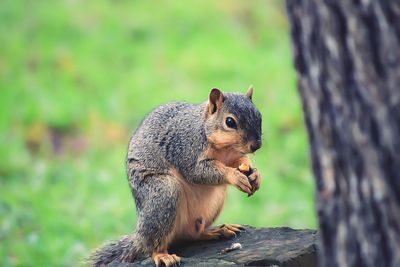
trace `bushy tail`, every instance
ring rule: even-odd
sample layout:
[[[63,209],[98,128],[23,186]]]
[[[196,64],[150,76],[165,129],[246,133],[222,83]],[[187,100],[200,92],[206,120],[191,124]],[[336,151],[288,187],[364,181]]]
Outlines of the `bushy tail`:
[[[118,240],[112,241],[106,244],[93,252],[89,259],[89,264],[94,267],[100,267],[106,266],[110,263],[114,261],[119,262],[132,262],[139,256],[143,253],[138,241],[135,237],[135,235],[128,236],[124,236]]]

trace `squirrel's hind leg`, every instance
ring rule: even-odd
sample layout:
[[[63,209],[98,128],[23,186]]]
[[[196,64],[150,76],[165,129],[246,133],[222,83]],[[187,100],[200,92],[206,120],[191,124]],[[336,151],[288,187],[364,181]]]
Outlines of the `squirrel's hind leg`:
[[[170,255],[167,251],[168,246],[173,237],[174,228],[179,201],[179,184],[176,179],[168,175],[156,176],[146,177],[135,191],[134,196],[137,204],[138,212],[138,222],[135,235],[139,236],[146,252],[149,253],[158,267],[162,262],[167,266],[179,265],[181,259],[174,254]]]

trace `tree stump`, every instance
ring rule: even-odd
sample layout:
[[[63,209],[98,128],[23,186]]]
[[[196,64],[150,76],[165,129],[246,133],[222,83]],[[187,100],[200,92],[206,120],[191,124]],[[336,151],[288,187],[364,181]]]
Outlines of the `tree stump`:
[[[296,267],[302,266],[311,267],[317,267],[317,245],[318,235],[316,230],[295,230],[287,227],[273,228],[254,228],[249,226],[245,226],[245,231],[240,233],[234,238],[228,240],[224,239],[212,241],[192,242],[183,244],[170,250],[170,253],[174,253],[182,257],[182,261],[181,266],[273,266]],[[108,266],[115,267],[125,267],[154,266],[153,262],[150,258],[140,259],[134,263],[112,263]],[[225,249],[231,246],[232,243],[240,243],[243,248],[224,253],[220,253]]]

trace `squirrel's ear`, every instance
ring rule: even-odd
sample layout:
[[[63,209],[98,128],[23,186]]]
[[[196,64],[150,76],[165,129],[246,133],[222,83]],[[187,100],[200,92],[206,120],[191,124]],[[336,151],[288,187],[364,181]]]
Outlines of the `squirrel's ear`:
[[[253,85],[250,85],[247,91],[246,96],[251,100],[252,100],[253,90]]]
[[[219,89],[215,88],[214,87],[211,91],[209,96],[208,109],[209,114],[214,114],[217,110],[221,108],[224,98],[223,94]]]

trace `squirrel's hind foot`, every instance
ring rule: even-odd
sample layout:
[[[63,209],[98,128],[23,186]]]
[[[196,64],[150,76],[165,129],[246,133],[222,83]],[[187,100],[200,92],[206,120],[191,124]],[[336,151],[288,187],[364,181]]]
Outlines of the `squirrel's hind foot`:
[[[213,240],[223,238],[229,239],[228,238],[236,237],[237,234],[245,230],[245,228],[238,224],[224,224],[219,227],[215,229],[210,230],[203,233],[200,238],[202,240]]]
[[[163,252],[154,252],[152,255],[152,259],[153,259],[157,267],[160,267],[162,263],[167,267],[177,266],[180,265],[181,258],[174,254],[170,254]]]

